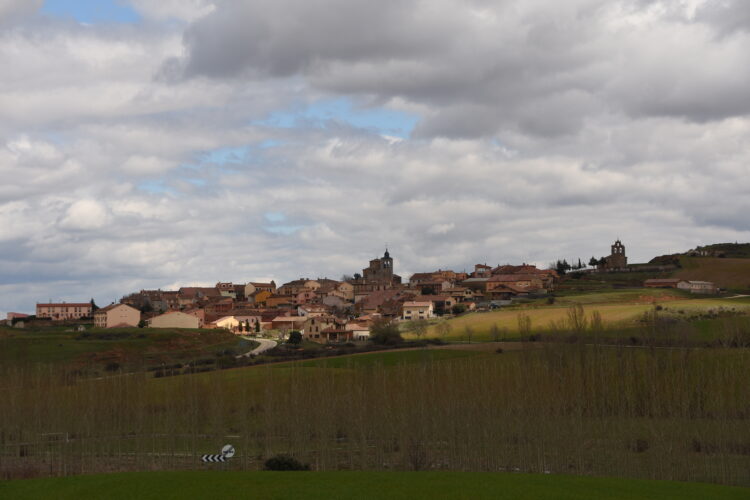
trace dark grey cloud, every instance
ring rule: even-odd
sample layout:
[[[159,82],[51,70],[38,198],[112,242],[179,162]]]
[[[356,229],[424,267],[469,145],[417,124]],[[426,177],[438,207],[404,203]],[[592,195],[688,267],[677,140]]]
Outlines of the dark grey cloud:
[[[706,1],[697,9],[696,16],[696,20],[708,23],[716,27],[723,36],[731,35],[737,32],[747,32],[750,28],[750,4],[742,0],[724,0],[720,1]]]
[[[2,0],[0,3],[0,28],[9,24],[20,20],[26,18],[40,9],[43,3],[43,0]]]
[[[748,114],[750,80],[748,38],[716,38],[718,33],[744,26],[748,13],[743,2],[709,2],[693,5],[676,1],[618,1],[577,0],[553,5],[515,1],[496,2],[422,1],[374,3],[328,0],[324,4],[287,0],[280,2],[220,2],[213,13],[196,21],[185,34],[186,57],[181,63],[186,76],[206,76],[214,78],[302,78],[313,89],[368,98],[380,102],[405,101],[425,110],[416,134],[422,137],[478,137],[508,134],[512,130],[545,136],[576,133],[587,119],[610,111],[637,116],[671,116],[705,122]]]

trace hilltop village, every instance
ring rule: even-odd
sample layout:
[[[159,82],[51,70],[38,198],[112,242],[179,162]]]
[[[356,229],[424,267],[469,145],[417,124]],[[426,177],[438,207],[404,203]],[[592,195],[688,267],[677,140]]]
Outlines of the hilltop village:
[[[477,263],[471,273],[441,269],[413,274],[406,283],[395,272],[394,260],[387,248],[382,257],[373,259],[362,272],[339,280],[324,278],[302,278],[278,285],[274,281],[241,283],[219,282],[213,287],[183,287],[177,290],[142,290],[125,296],[118,302],[98,309],[93,301],[81,303],[37,303],[35,319],[69,323],[93,317],[94,326],[102,328],[130,327],[210,329],[219,328],[242,334],[276,333],[282,339],[291,331],[299,331],[305,340],[322,343],[368,341],[371,326],[378,321],[407,322],[501,307],[519,299],[545,297],[553,292],[561,277],[571,266],[558,260],[557,269],[541,269],[531,264],[491,266]],[[571,268],[578,273],[649,271],[657,272],[671,269],[671,263],[628,264],[624,245],[618,240],[611,247],[611,255],[598,259],[591,258],[590,267],[580,264]],[[697,293],[716,293],[714,283],[663,278],[645,280],[643,287],[678,288]],[[33,318],[10,312],[8,320],[15,322]]]
[[[559,274],[554,270],[543,270],[529,264],[496,266],[477,264],[471,273],[440,270],[413,274],[406,283],[394,270],[394,259],[387,249],[381,257],[373,259],[363,271],[341,280],[322,278],[300,278],[280,285],[274,282],[218,283],[212,287],[183,287],[177,290],[142,290],[125,296],[117,303],[96,309],[93,302],[37,303],[36,318],[70,322],[93,316],[95,326],[105,328],[141,326],[155,328],[223,328],[238,333],[278,332],[280,337],[292,330],[301,331],[305,339],[317,342],[367,341],[370,327],[377,320],[402,321],[426,319],[510,303],[513,298],[545,295],[554,289]],[[23,320],[22,315],[15,314],[14,319]]]

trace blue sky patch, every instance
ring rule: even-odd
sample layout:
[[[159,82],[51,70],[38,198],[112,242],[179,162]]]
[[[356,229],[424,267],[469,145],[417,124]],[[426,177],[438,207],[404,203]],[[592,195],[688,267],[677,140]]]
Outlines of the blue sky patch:
[[[345,123],[357,128],[372,130],[380,134],[407,138],[419,120],[418,116],[405,112],[383,108],[367,108],[355,107],[351,99],[345,98],[320,100],[300,109],[293,108],[288,110],[274,112],[266,119],[255,123],[261,125],[283,128],[293,128],[309,126],[325,126],[326,122],[333,121]]]
[[[274,223],[281,222],[285,220],[286,220],[286,216],[282,213],[278,212],[268,212],[264,214],[264,216],[268,221]]]
[[[140,21],[141,17],[134,9],[127,5],[123,1],[113,0],[46,0],[41,11],[49,15],[64,17],[71,17],[80,22],[91,24],[103,22],[134,23]]]
[[[149,180],[147,181],[143,181],[138,184],[137,188],[143,191],[153,194],[163,194],[169,192],[170,188],[166,184],[164,180]]]
[[[248,153],[248,147],[243,146],[241,147],[231,147],[221,148],[207,152],[203,157],[204,161],[217,164],[238,163],[243,161],[246,157]]]

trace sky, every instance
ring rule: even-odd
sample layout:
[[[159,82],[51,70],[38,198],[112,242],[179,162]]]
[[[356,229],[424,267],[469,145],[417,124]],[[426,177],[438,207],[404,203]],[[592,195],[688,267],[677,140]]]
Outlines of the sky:
[[[536,263],[605,256],[615,238],[622,239],[631,263],[713,242],[750,241],[750,2],[735,0],[379,0],[159,0],[0,0],[0,281],[0,312],[33,312],[35,302],[96,300],[101,306],[139,289],[174,289],[183,285],[341,276],[359,271],[388,247],[401,276],[437,269],[471,270],[473,264]]]

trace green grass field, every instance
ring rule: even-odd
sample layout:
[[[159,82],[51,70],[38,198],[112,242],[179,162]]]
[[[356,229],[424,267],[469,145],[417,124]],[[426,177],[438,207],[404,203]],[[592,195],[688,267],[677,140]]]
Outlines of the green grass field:
[[[90,328],[83,332],[76,332],[70,327],[53,326],[27,329],[0,328],[0,363],[65,363],[75,367],[100,369],[110,363],[116,363],[124,369],[131,365],[145,366],[188,361],[197,357],[212,356],[222,351],[233,350],[239,353],[252,349],[254,343],[240,338],[223,330],[151,329],[127,328],[109,330]]]
[[[83,476],[29,480],[18,480],[0,483],[0,497],[14,500],[55,498],[60,500],[90,498],[157,500],[177,498],[325,499],[511,499],[516,500],[575,499],[612,500],[657,499],[665,500],[746,499],[750,496],[750,489],[705,484],[567,476],[494,473],[444,472],[224,472],[189,471],[185,472],[154,472]]]

